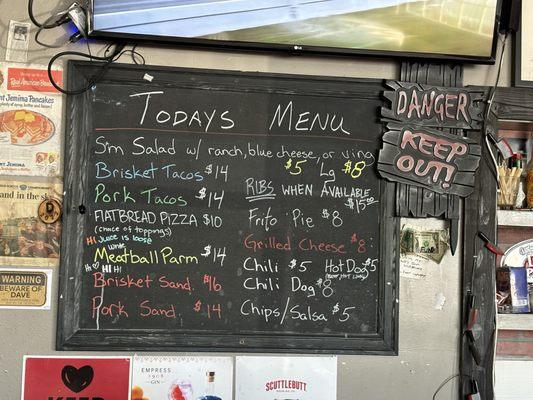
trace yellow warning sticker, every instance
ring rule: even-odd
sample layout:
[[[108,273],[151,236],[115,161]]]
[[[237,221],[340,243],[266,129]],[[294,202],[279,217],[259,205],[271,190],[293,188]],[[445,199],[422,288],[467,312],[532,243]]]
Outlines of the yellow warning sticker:
[[[26,269],[16,270],[2,268],[0,271],[0,308],[34,308],[49,309],[50,282],[51,278],[51,270],[30,270]]]

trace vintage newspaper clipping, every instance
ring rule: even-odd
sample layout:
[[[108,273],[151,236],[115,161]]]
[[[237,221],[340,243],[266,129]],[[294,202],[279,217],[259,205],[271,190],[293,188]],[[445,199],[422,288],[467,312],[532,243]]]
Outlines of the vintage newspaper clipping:
[[[8,34],[8,38],[5,57],[7,61],[20,62],[27,62],[28,49],[30,38],[31,24],[27,22],[22,22],[11,20],[9,23]]]
[[[0,146],[2,150],[2,156],[0,160],[0,175],[19,175],[54,177],[61,175],[60,162],[62,119],[62,97],[51,84],[45,66],[8,63],[0,63]],[[62,84],[62,70],[53,70],[53,77],[58,83]]]
[[[0,265],[9,266],[13,265],[22,266],[58,266],[59,249],[61,230],[61,225],[60,221],[50,224],[42,223],[38,216],[38,208],[42,201],[49,197],[61,200],[61,185],[44,183],[8,181],[0,180],[0,201],[2,205],[0,209]]]

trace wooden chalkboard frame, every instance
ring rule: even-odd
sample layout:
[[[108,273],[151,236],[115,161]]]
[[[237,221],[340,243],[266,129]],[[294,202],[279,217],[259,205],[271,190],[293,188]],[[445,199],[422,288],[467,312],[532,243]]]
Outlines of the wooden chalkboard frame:
[[[84,189],[87,185],[88,139],[86,132],[91,130],[91,90],[81,95],[68,97],[66,105],[65,163],[63,227],[60,266],[60,278],[56,348],[60,350],[183,351],[297,353],[398,355],[399,283],[399,219],[394,214],[395,188],[393,183],[380,179],[381,202],[380,235],[381,235],[379,293],[380,299],[378,333],[353,335],[349,337],[308,335],[274,335],[212,334],[208,333],[188,335],[169,330],[109,330],[81,329],[79,322],[80,314],[84,215],[82,210]],[[145,73],[157,72],[159,81],[168,86],[180,74],[193,74],[198,77],[234,77],[261,79],[277,78],[286,82],[311,81],[322,87],[326,84],[338,85],[335,94],[342,94],[338,88],[343,87],[352,96],[356,93],[363,98],[373,98],[382,100],[381,94],[386,82],[379,80],[355,79],[322,77],[160,67],[122,64],[115,64],[108,67],[100,83],[151,85],[142,79]],[[101,70],[102,64],[78,61],[68,61],[67,89],[83,88]],[[369,83],[376,86],[375,93],[358,87],[358,83],[367,88]],[[380,110],[376,109],[376,120]]]

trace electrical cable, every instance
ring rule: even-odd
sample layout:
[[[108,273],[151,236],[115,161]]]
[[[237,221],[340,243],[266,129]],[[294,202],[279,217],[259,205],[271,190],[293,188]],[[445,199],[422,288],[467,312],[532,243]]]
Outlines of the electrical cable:
[[[489,138],[494,142],[496,141],[492,134],[488,132],[488,123],[497,88],[499,83],[505,54],[506,45],[508,37],[508,32],[506,32],[504,36],[502,46],[498,68],[496,78],[494,85],[489,89],[486,109],[484,117],[484,125],[483,130],[484,142],[490,155],[494,167],[494,171],[490,170],[495,175],[498,191],[499,189],[499,177],[498,164],[489,142]],[[472,263],[470,287],[470,293],[474,293],[474,274],[477,261],[477,256],[474,256]],[[436,395],[446,383],[455,378],[461,376],[461,373],[450,377],[441,384],[433,396],[433,400],[435,400]],[[495,357],[495,348],[492,356]],[[475,241],[474,241],[473,246],[475,247]],[[496,346],[495,341],[493,346]],[[497,310],[497,305],[495,303],[496,308]],[[461,377],[467,376],[466,374]],[[474,249],[475,254],[475,248]]]
[[[137,43],[130,49],[124,50],[125,44],[114,44],[114,43],[107,45],[104,51],[104,56],[97,56],[92,54],[88,41],[87,44],[89,54],[73,51],[67,51],[58,53],[51,58],[48,65],[48,76],[51,83],[59,92],[69,95],[74,95],[81,94],[87,91],[96,83],[101,80],[103,76],[112,63],[117,60],[123,55],[129,53],[131,54],[132,61],[136,64],[145,65],[145,58],[140,53],[136,51]],[[92,60],[105,61],[100,70],[90,79],[88,84],[83,88],[71,90],[68,90],[61,87],[55,81],[52,74],[52,67],[56,60],[67,55],[82,57]],[[114,49],[110,55],[109,53],[114,45]],[[137,60],[138,57],[140,61]]]
[[[487,126],[496,92],[499,82],[505,54],[505,50],[509,32],[508,30],[504,36],[498,69],[494,86],[489,90],[489,94],[487,107],[485,115],[484,141],[491,158],[494,168],[493,174],[495,173],[497,187],[497,191],[500,191],[499,178],[499,173],[498,164],[489,142],[489,137],[494,143],[496,140],[492,134],[488,132]],[[496,358],[496,352],[498,331],[497,320],[498,309],[497,302],[494,303],[496,317],[495,320],[495,327],[492,336],[492,342],[490,340],[487,347],[492,343],[493,349],[492,360],[492,365],[494,365]],[[471,287],[473,293],[474,270],[473,268],[471,278]],[[493,387],[495,383],[495,372],[493,369],[492,380]],[[496,204],[494,212],[496,214]],[[497,285],[495,281],[493,285]]]
[[[63,94],[72,95],[82,94],[91,88],[97,82],[101,79],[111,64],[127,52],[131,54],[132,63],[145,65],[145,59],[140,53],[136,51],[137,43],[130,49],[124,50],[125,44],[120,43],[107,45],[103,57],[92,55],[87,41],[88,54],[75,51],[64,51],[56,54],[49,61],[47,70],[49,79],[54,88]],[[69,90],[63,88],[57,84],[53,77],[52,72],[53,66],[57,59],[69,55],[105,62],[100,69],[94,76],[89,79],[87,86],[79,89]],[[55,44],[50,44],[42,42],[39,37],[43,30],[55,28],[66,23],[70,20],[68,9],[60,13],[53,15],[46,19],[44,23],[37,21],[33,13],[33,6],[34,0],[28,0],[28,15],[33,24],[38,27],[35,36],[35,42],[44,47],[51,48],[59,48],[70,42],[74,43],[82,36],[79,34],[74,34],[66,42]],[[108,54],[113,46],[114,46],[112,53]]]
[[[508,36],[508,32],[506,32],[503,40],[502,47],[499,64],[497,72],[496,80],[494,86],[489,89],[489,93],[486,112],[485,114],[484,141],[494,165],[494,171],[498,188],[499,190],[499,177],[498,164],[490,145],[489,140],[489,135],[493,141],[495,140],[491,134],[489,134],[487,127],[491,109],[494,101],[495,95],[500,78],[505,52],[506,45]]]
[[[46,29],[51,29],[59,26],[69,21],[68,14],[66,11],[53,17],[58,17],[58,19],[52,23],[48,20],[41,24],[41,23],[37,21],[33,13],[33,4],[34,0],[28,0],[28,14],[31,22],[39,28]]]
[[[96,56],[91,54],[90,47],[88,47],[89,54],[85,54],[77,51],[64,51],[56,54],[49,60],[47,71],[50,82],[61,93],[69,95],[74,95],[83,93],[90,89],[97,81],[101,80],[103,76],[113,61],[114,61],[127,51],[124,51],[125,44],[118,43],[107,46],[104,57]],[[85,58],[92,60],[104,61],[105,62],[97,73],[89,79],[87,86],[83,88],[72,90],[65,89],[58,85],[52,74],[53,66],[56,60],[67,55]],[[73,35],[65,42],[56,44],[50,44],[42,42],[39,37],[43,30],[55,28],[66,23],[70,20],[69,13],[69,9],[47,18],[43,24],[37,21],[33,13],[33,0],[28,0],[28,15],[33,24],[38,27],[35,36],[35,42],[44,47],[51,48],[59,48],[70,42],[74,43],[82,36],[78,33]],[[135,51],[135,46],[130,50],[126,50],[132,54],[132,60],[137,63],[136,56],[141,58],[144,64],[144,57]],[[114,46],[112,53],[108,55],[112,46]]]
[[[40,45],[47,48],[58,48],[62,47],[68,43],[69,41],[68,39],[67,41],[57,44],[47,44],[39,40],[39,37],[40,33],[45,29],[40,27],[37,30],[34,37],[35,42]]]
[[[39,37],[43,30],[48,29],[50,28],[44,28],[45,25],[58,16],[55,15],[50,17],[49,17],[42,26],[38,27],[34,37],[35,42],[44,47],[51,48],[58,48],[62,47],[73,40],[69,39],[61,43],[57,44],[48,44],[43,42],[39,40]]]
[[[431,400],[435,400],[437,395],[447,383],[451,381],[456,378],[461,377],[469,377],[468,375],[460,374],[457,374],[453,375],[444,380],[436,390],[433,395]]]
[[[120,52],[115,58],[115,60],[117,60],[123,55],[127,53],[130,53],[131,61],[137,65],[145,65],[146,63],[144,56],[140,53],[136,51],[137,44],[134,44],[131,49],[127,49]],[[111,45],[112,44],[108,45],[104,51],[104,58],[108,53],[111,46]],[[141,60],[139,61],[134,57],[137,57]]]
[[[505,47],[508,38],[509,30],[505,34],[502,46],[502,51],[495,84],[491,89],[485,118],[485,125],[487,123],[494,100],[496,91],[499,81],[502,68],[505,51]],[[494,143],[495,138],[487,132],[485,128],[485,144],[488,150],[495,168],[497,186],[497,190],[500,190],[499,179],[499,171],[497,162],[489,143],[489,137]],[[492,337],[493,354],[492,355],[492,365],[495,365],[498,334],[498,307],[497,302],[494,303],[495,311],[495,325]],[[492,381],[493,387],[495,384],[495,372],[493,368]],[[496,213],[496,208],[493,212]],[[493,283],[496,287],[496,282]],[[471,278],[473,281],[473,276]]]
[[[134,44],[131,49],[124,50],[120,55],[120,56],[124,54],[129,53],[131,54],[131,60],[137,65],[145,65],[146,61],[143,55],[140,53],[136,51],[137,44]],[[140,63],[136,58],[137,56],[140,60]]]
[[[85,41],[89,56],[93,57],[92,56],[92,54],[89,42],[90,41],[86,39]]]
[[[121,55],[125,45],[119,43],[109,45],[107,51],[113,46],[115,46],[111,55],[102,57],[101,56],[91,55],[75,51],[66,51],[58,53],[50,59],[47,70],[49,79],[52,85],[61,93],[69,95],[76,95],[81,94],[87,91],[97,82],[102,79],[103,76],[113,61],[114,61]],[[86,58],[92,60],[105,61],[100,70],[94,76],[90,78],[88,83],[84,88],[69,90],[63,88],[56,83],[53,77],[52,72],[53,65],[56,60],[67,55],[72,56],[76,56]]]

